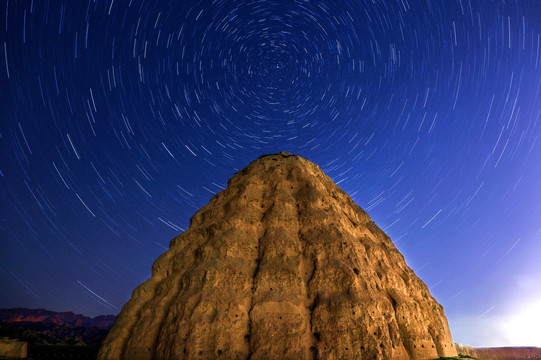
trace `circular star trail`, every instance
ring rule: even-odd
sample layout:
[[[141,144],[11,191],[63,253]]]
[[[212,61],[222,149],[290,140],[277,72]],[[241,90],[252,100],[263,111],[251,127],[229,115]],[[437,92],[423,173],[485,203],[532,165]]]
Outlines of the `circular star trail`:
[[[506,332],[505,327],[514,312],[532,305],[541,293],[539,255],[541,251],[541,140],[541,5],[531,1],[410,1],[406,0],[184,1],[109,0],[65,1],[3,1],[0,13],[0,307],[38,307],[93,315],[118,312],[134,288],[149,276],[152,262],[167,249],[169,240],[188,228],[190,216],[223,188],[234,173],[262,154],[283,151],[293,152],[316,162],[389,234],[412,267],[446,309],[455,341],[477,345],[541,345],[537,340]],[[483,336],[480,329],[495,329]]]

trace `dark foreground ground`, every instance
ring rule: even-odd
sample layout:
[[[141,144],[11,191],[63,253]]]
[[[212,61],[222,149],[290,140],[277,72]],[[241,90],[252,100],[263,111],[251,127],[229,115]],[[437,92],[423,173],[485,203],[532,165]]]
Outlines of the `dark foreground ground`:
[[[464,359],[487,360],[541,360],[541,348],[533,347],[514,347],[474,348],[457,344],[457,350],[460,355],[458,358],[441,358],[438,360]]]
[[[49,359],[70,359],[91,360],[95,360],[97,357],[99,345],[28,345],[28,359],[36,360]]]
[[[108,330],[94,326],[78,326],[74,325],[23,321],[15,323],[4,323],[0,322],[0,337],[6,337],[19,340],[27,343],[27,359],[37,360],[46,359],[50,360],[61,359],[96,360],[100,345],[107,335]]]
[[[541,348],[533,347],[502,347],[500,348],[477,348],[475,349],[477,356],[480,360],[509,360],[520,359],[537,360],[541,360]]]

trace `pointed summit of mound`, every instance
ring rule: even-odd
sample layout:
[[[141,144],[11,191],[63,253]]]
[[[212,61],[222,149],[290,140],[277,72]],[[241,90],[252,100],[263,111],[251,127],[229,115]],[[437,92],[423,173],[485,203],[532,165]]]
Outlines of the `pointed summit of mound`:
[[[442,306],[431,295],[427,287],[408,266],[390,239],[351,198],[313,163],[299,156],[282,152],[260,157],[230,179],[227,188],[215,196],[191,218],[190,228],[172,241],[169,249],[154,262],[151,278],[136,289],[128,303],[123,308],[101,349],[99,359],[265,359],[433,359],[442,356],[457,356]]]

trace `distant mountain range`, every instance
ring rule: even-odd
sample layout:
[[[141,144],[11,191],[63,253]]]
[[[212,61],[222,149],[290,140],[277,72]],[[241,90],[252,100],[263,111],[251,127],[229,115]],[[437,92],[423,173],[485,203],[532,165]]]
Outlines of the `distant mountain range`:
[[[99,345],[103,340],[115,322],[116,317],[112,315],[103,315],[92,318],[71,312],[57,312],[41,309],[14,308],[16,309],[0,309],[0,336],[5,336],[26,341],[30,344],[53,345]]]
[[[39,323],[50,323],[58,325],[66,325],[88,327],[97,327],[103,329],[110,329],[115,322],[116,316],[112,315],[102,315],[92,318],[79,314],[75,314],[72,312],[56,312],[42,309],[13,308],[15,309],[0,309],[0,322],[7,324],[15,324],[24,322]]]

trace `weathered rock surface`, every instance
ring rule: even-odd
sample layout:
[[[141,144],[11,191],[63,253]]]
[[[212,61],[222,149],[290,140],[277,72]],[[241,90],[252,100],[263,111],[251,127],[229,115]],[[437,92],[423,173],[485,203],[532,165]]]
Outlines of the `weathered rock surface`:
[[[478,358],[478,354],[476,349],[470,346],[458,344],[454,344],[456,345],[456,349],[458,354],[465,357]]]
[[[15,339],[11,339],[6,337],[0,337],[0,359],[22,359],[27,358],[27,343]]]
[[[137,288],[119,315],[100,352],[99,359],[252,359],[428,359],[457,355],[443,309],[430,294],[426,286],[407,265],[389,237],[371,221],[370,217],[317,166],[304,158],[286,153],[262,156],[230,179],[227,189],[218,194],[192,217],[190,228],[171,242],[170,249],[158,258],[153,266],[151,278]]]

